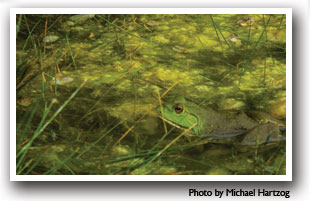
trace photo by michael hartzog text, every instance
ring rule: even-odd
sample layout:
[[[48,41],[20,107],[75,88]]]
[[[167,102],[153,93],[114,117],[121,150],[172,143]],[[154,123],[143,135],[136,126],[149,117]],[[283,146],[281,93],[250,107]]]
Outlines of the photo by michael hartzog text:
[[[249,190],[237,189],[232,189],[220,190],[216,189],[212,190],[201,190],[193,189],[193,188],[188,190],[189,196],[207,196],[211,197],[212,196],[222,198],[220,197],[227,196],[236,197],[240,196],[241,197],[262,196],[271,197],[269,196],[276,197],[281,197],[290,198],[290,191],[280,190],[276,190],[256,189]]]

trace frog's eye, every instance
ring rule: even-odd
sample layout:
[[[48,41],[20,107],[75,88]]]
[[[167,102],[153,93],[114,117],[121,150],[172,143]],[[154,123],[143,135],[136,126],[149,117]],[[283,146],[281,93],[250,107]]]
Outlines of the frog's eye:
[[[183,105],[179,104],[176,104],[174,109],[177,114],[179,114],[183,112],[184,110],[184,109]]]

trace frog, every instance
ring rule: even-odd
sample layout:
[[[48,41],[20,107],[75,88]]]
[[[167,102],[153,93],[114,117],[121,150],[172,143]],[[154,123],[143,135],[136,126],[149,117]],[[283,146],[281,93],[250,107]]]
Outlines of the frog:
[[[160,118],[169,124],[177,128],[185,131],[187,136],[202,137],[206,137],[214,139],[233,138],[239,139],[233,143],[240,145],[259,145],[286,140],[282,133],[285,129],[285,125],[282,121],[271,118],[269,114],[264,115],[264,112],[258,111],[221,110],[212,109],[211,107],[207,108],[200,106],[200,105],[188,100],[181,96],[174,97],[176,98],[171,98],[156,108],[156,110]],[[272,120],[265,120],[269,118]]]

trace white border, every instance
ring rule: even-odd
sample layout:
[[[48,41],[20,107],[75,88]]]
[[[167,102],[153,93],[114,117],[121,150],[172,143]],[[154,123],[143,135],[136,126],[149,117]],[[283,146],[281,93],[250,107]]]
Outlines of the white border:
[[[290,8],[85,8],[11,8],[10,11],[10,180],[13,181],[292,181],[292,9]],[[101,14],[106,14],[286,14],[286,140],[286,175],[16,175],[16,36],[16,14]]]

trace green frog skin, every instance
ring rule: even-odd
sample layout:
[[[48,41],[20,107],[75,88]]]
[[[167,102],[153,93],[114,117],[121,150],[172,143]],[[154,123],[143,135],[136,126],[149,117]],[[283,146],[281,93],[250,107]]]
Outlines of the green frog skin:
[[[241,111],[216,111],[212,109],[208,109],[202,108],[196,104],[186,100],[182,97],[176,97],[156,109],[162,119],[168,123],[180,129],[185,130],[192,127],[191,131],[187,131],[187,135],[202,137],[224,138],[228,138],[236,136],[242,136],[238,143],[242,145],[248,145],[263,144],[269,142],[280,141],[284,139],[281,135],[281,132],[278,124],[273,121],[269,122],[256,120],[258,119],[251,117],[257,113],[249,115]],[[258,113],[262,116],[261,112]]]

